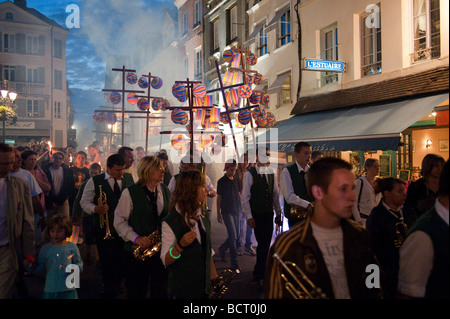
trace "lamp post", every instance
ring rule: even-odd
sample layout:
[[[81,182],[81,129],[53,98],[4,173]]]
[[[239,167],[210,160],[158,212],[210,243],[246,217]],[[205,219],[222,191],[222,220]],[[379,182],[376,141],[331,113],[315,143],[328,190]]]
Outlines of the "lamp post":
[[[17,96],[17,93],[13,91],[9,91],[8,88],[7,81],[5,80],[2,87],[0,91],[1,95],[0,96],[0,118],[2,122],[2,142],[6,144],[5,127],[7,122],[11,124],[15,124],[17,120],[17,115],[15,112],[15,106],[14,102]]]

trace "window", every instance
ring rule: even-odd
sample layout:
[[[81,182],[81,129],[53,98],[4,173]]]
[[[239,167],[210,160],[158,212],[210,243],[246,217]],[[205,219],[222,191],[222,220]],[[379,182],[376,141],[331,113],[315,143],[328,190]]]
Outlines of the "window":
[[[57,118],[62,118],[61,109],[61,102],[57,102],[57,100],[54,105],[54,117]]]
[[[337,61],[338,59],[338,33],[337,24],[333,24],[332,26],[326,28],[321,31],[321,53],[322,59],[326,60]],[[338,82],[339,78],[339,73],[335,72],[321,72],[321,79],[322,85],[326,85],[326,84]]]
[[[265,29],[265,27],[261,27],[259,32],[257,40],[257,53],[258,57],[262,56],[268,53],[267,44],[267,35]]]
[[[182,36],[185,36],[187,34],[188,30],[188,13],[186,13],[188,12],[184,13],[183,18],[183,25]]]
[[[230,42],[238,37],[238,30],[237,11],[237,6],[235,5],[229,10],[228,11],[228,19],[229,23],[228,32],[228,42]]]
[[[36,36],[27,36],[26,39],[26,54],[33,55],[37,55],[39,54],[38,45],[38,37]]]
[[[201,50],[196,52],[195,70],[195,78],[198,80],[200,80],[202,75],[202,52]]]
[[[199,1],[198,0],[195,4],[195,14],[194,27],[195,27],[200,24],[201,20],[201,2]]]
[[[13,22],[14,20],[14,14],[11,12],[6,12],[5,15],[5,21],[8,21]]]
[[[362,15],[360,20],[362,31],[362,36],[361,41],[362,47],[361,76],[366,76],[371,75],[378,74],[382,72],[382,59],[381,36],[381,10],[380,3],[374,6],[378,9],[370,13],[371,15],[376,14],[378,15],[377,21],[380,22],[375,24],[366,23],[368,18],[370,19],[368,11]]]
[[[219,49],[219,19],[216,19],[213,23],[213,51],[215,51]]]
[[[2,68],[2,72],[3,80],[14,82],[16,81],[16,68],[15,66],[3,65],[0,67]]]
[[[287,44],[292,41],[291,40],[291,27],[290,10],[287,10],[281,17],[280,21],[279,34],[279,46],[282,46]]]
[[[285,80],[282,85],[281,90],[280,99],[279,97],[280,105],[282,105],[291,104],[291,76],[289,73],[289,75]]]
[[[62,90],[63,88],[63,82],[62,75],[62,71],[58,70],[54,70],[54,88]]]
[[[38,69],[33,69],[29,68],[28,70],[27,68],[27,82],[33,83],[37,83],[38,81]]]
[[[27,107],[26,116],[29,117],[39,117],[39,101],[37,100],[27,100]]]
[[[63,55],[63,42],[61,40],[55,39],[54,42],[54,57],[57,58],[62,59]]]
[[[16,51],[15,48],[15,34],[5,33],[3,35],[3,52],[8,52],[13,53]]]
[[[414,62],[431,59],[440,57],[440,0],[413,0],[413,42],[414,50],[411,55],[413,63]]]

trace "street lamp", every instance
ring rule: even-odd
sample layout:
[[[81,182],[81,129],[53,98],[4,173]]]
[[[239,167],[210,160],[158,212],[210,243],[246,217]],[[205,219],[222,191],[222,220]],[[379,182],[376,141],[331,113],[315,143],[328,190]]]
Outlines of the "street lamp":
[[[15,106],[14,102],[17,97],[17,93],[13,91],[9,91],[7,81],[5,80],[2,87],[0,91],[1,95],[0,96],[0,118],[2,122],[3,126],[2,143],[6,143],[5,131],[6,121],[10,124],[15,124],[17,120],[17,115],[15,112]]]

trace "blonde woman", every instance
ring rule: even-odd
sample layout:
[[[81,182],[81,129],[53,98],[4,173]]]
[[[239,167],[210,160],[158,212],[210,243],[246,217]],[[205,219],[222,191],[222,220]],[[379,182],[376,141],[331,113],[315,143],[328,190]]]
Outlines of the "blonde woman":
[[[207,299],[211,290],[211,281],[218,278],[212,257],[210,233],[211,229],[209,213],[203,211],[203,203],[206,199],[207,192],[205,178],[197,169],[180,173],[181,177],[177,178],[176,184],[170,205],[170,212],[162,223],[162,237],[161,258],[169,272],[169,289],[175,299]]]
[[[162,183],[164,175],[164,168],[161,160],[155,156],[145,156],[139,163],[137,168],[138,180],[135,185],[129,187],[123,191],[115,212],[114,221],[114,227],[125,242],[124,246],[125,252],[124,256],[125,276],[127,292],[127,297],[131,299],[146,299],[149,279],[150,279],[151,299],[167,299],[167,272],[162,263],[158,253],[144,261],[138,260],[133,256],[132,249],[134,243],[145,249],[150,247],[151,241],[147,236],[161,227],[161,221],[169,212],[170,192],[166,186]]]

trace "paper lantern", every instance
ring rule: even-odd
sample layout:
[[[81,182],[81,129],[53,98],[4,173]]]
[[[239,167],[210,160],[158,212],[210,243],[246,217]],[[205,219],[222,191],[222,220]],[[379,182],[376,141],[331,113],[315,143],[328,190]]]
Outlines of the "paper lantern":
[[[173,123],[178,124],[185,125],[188,121],[188,117],[187,113],[180,109],[174,109],[171,114],[171,118],[173,122]]]
[[[238,121],[243,125],[245,125],[249,123],[251,119],[251,115],[249,111],[247,110],[240,110],[238,114]]]
[[[227,113],[221,113],[220,116],[220,121],[225,124],[229,124],[230,122],[229,118]]]
[[[238,88],[238,93],[241,98],[248,98],[250,97],[252,93],[251,86],[249,85],[243,85]]]
[[[137,81],[137,75],[135,73],[129,72],[128,74],[127,72],[127,76],[126,78],[128,83],[134,85]]]
[[[254,84],[257,85],[261,84],[263,79],[263,76],[261,74],[257,73],[256,73],[253,78],[254,78]]]
[[[154,89],[160,89],[162,87],[163,83],[162,79],[158,77],[156,77],[152,79],[151,83],[151,87]]]
[[[205,97],[207,90],[205,85],[201,83],[197,83],[193,85],[193,95],[198,98],[202,98]]]
[[[225,50],[223,54],[223,58],[225,62],[231,63],[233,61],[234,57],[234,52],[230,49],[226,50]]]
[[[249,100],[251,104],[259,104],[263,93],[262,91],[253,91],[253,92],[250,97]]]
[[[148,78],[144,76],[142,76],[139,80],[138,82],[138,86],[143,89],[147,88],[149,85]]]
[[[195,112],[195,116],[194,123],[197,125],[204,125],[204,123],[206,115],[206,110],[204,109],[197,109],[196,114]]]
[[[213,124],[219,124],[220,120],[220,109],[216,107],[214,107],[211,109],[210,118],[210,123]]]
[[[150,105],[149,101],[145,98],[140,98],[137,103],[137,106],[140,110],[145,111],[149,109]]]
[[[183,103],[186,99],[186,94],[187,90],[185,86],[183,84],[179,83],[175,83],[172,88],[172,92],[174,96],[175,97],[179,100]],[[179,99],[183,99],[184,97],[184,101],[182,101]]]
[[[127,100],[129,104],[133,105],[137,103],[138,102],[138,98],[135,93],[129,93],[127,96]]]
[[[109,99],[112,104],[119,104],[121,101],[121,96],[119,92],[114,91],[114,92],[111,93]]]
[[[246,57],[247,63],[252,66],[256,64],[257,62],[257,57],[252,53],[248,53],[248,55]]]
[[[270,99],[270,95],[268,93],[264,93],[261,97],[260,99],[260,103],[265,106],[268,106]]]
[[[108,124],[113,125],[117,122],[117,117],[115,113],[109,112],[107,113],[106,114],[106,120]]]
[[[98,113],[94,113],[93,115],[93,119],[96,123],[100,123],[104,121],[105,119],[106,118],[104,113],[102,112]]]
[[[175,149],[180,150],[186,147],[187,143],[188,143],[187,140],[184,135],[178,134],[171,137],[171,144]]]

